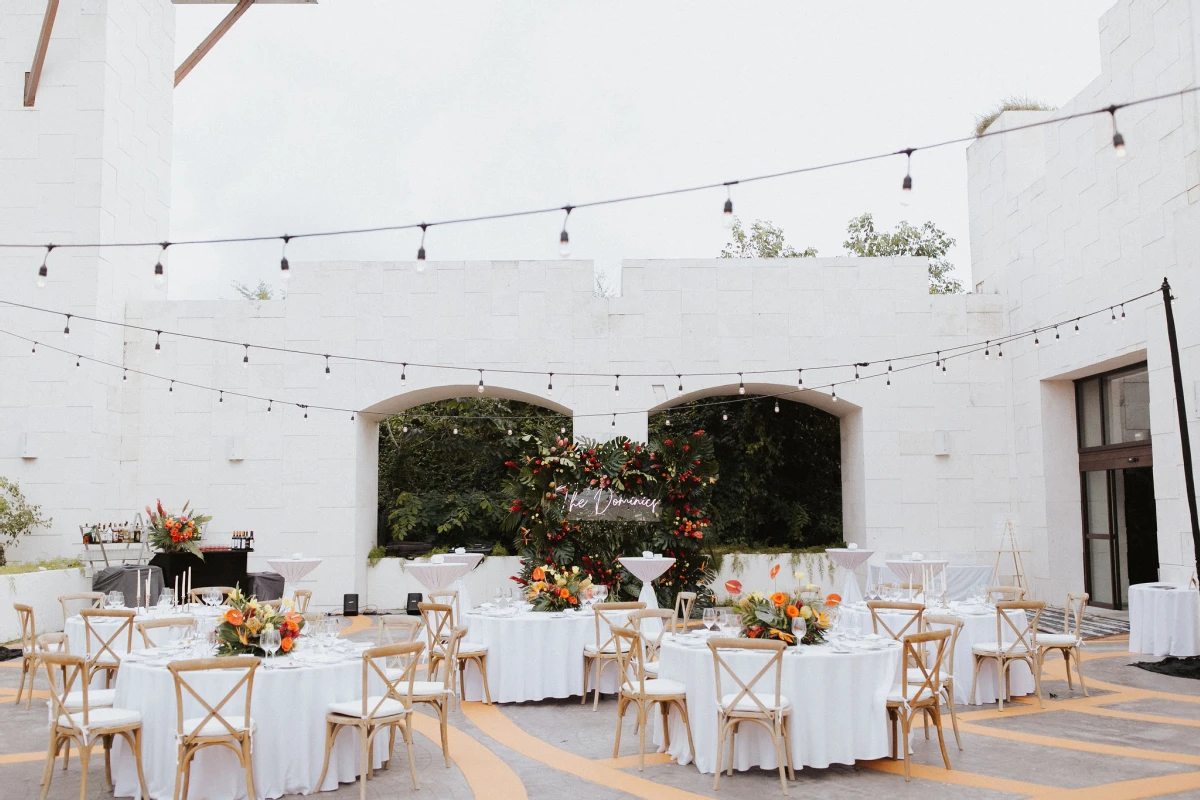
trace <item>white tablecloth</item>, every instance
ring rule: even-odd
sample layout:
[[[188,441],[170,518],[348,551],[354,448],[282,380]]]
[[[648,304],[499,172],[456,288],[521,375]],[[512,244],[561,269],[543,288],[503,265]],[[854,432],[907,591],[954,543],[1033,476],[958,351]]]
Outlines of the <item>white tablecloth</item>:
[[[468,565],[468,572],[476,568],[483,558],[483,553],[468,553],[462,554],[448,553],[444,555],[445,561],[451,563],[462,563]],[[473,606],[469,595],[464,577],[460,577],[452,584],[452,588],[459,593],[459,601],[460,607],[463,611],[470,610]]]
[[[465,641],[486,645],[489,689],[493,701],[505,703],[580,696],[583,690],[583,647],[596,641],[595,614],[581,611],[557,614],[529,611],[508,618],[475,613],[465,615],[468,627]],[[476,669],[468,665],[465,700],[483,700],[482,682]],[[617,665],[605,667],[601,693],[614,693],[617,687]],[[627,613],[611,612],[606,615],[615,622],[627,618]],[[601,621],[601,640],[606,640],[610,634]],[[588,690],[595,685],[593,675]]]
[[[863,599],[855,573],[856,569],[874,554],[873,550],[841,548],[827,548],[825,552],[835,564],[845,570],[845,576],[842,591],[842,603],[858,602]]]
[[[987,586],[991,585],[992,567],[980,565],[958,565],[950,564],[945,569],[948,601],[958,601],[967,600],[972,587],[980,585]],[[887,566],[880,564],[870,564],[868,568],[867,586],[870,587],[880,583],[896,583],[901,582]]]
[[[789,729],[794,767],[824,767],[886,757],[890,753],[889,732],[886,721],[886,697],[899,671],[900,647],[838,654],[827,646],[802,646],[790,649],[783,659],[781,693],[793,703]],[[714,664],[710,648],[665,642],[660,651],[660,677],[684,682],[687,688],[687,702],[696,752],[696,766],[701,772],[712,773],[716,770],[717,706]],[[769,733],[757,725],[742,725],[736,738],[734,765],[739,771],[756,767],[778,769],[778,763]],[[686,733],[678,713],[672,712],[670,719],[670,752],[682,765],[691,761]],[[736,653],[722,656],[745,681],[751,679],[768,657],[760,653]],[[658,714],[652,723],[655,743],[662,747],[662,728]],[[726,674],[722,675],[722,692],[737,692],[736,683]],[[771,695],[774,683],[758,682],[756,691]]]
[[[274,798],[287,794],[307,794],[313,791],[323,763],[325,739],[325,716],[328,703],[360,699],[362,676],[361,659],[336,664],[256,671],[251,710],[257,729],[252,741],[255,787],[261,797]],[[173,797],[177,754],[175,739],[177,724],[175,692],[172,676],[165,667],[127,661],[122,665],[116,684],[115,707],[140,711],[143,721],[142,758],[147,787],[153,799]],[[246,797],[245,776],[234,754],[222,747],[204,748],[192,762],[189,800],[233,800]],[[322,791],[357,779],[360,747],[353,731],[339,734]],[[117,797],[137,794],[136,764],[120,738],[114,746],[113,774]],[[221,671],[188,680],[213,704],[236,683],[237,673]],[[376,739],[373,752],[376,768],[386,758],[388,737],[384,734]],[[207,713],[184,692],[185,714],[198,717]],[[402,742],[396,748],[397,763],[404,769],[406,756]],[[232,716],[242,713],[243,699],[234,706],[226,706]]]
[[[67,639],[68,652],[77,655],[86,655],[88,651],[85,626],[81,616],[68,617],[64,626]],[[121,626],[119,621],[93,621],[94,636],[91,645],[93,650],[98,650],[101,644],[95,637],[100,636],[107,640]],[[184,607],[180,607],[177,613],[166,613],[134,616],[134,624],[161,618],[193,616]],[[121,635],[112,645],[112,649],[119,653],[129,652],[125,635]],[[143,647],[142,637],[133,626],[132,633],[132,649],[137,650]],[[165,631],[150,634],[156,642],[165,635]],[[211,614],[216,618],[216,611]]]
[[[1200,592],[1183,584],[1134,584],[1128,588],[1129,624],[1129,652],[1161,656],[1190,656],[1200,654]],[[1164,586],[1175,586],[1171,590]]]
[[[284,578],[285,584],[283,597],[288,597],[288,584],[293,592],[298,588],[294,585],[322,563],[322,559],[310,558],[289,558],[287,559],[271,559],[267,561],[269,567]]]
[[[658,605],[652,582],[669,569],[675,562],[674,558],[621,557],[617,560],[643,583],[638,599],[645,604],[647,609],[658,609]]]
[[[996,641],[996,615],[993,608],[985,613],[955,613],[965,622],[955,648],[953,668],[955,701],[960,704],[969,704],[973,669],[972,647],[978,643]],[[975,704],[988,704],[998,700],[998,671],[994,659],[981,664]],[[1035,690],[1032,672],[1023,661],[1009,665],[1012,696],[1031,695]],[[841,624],[843,631],[856,619],[865,633],[873,632],[870,609],[843,606]],[[881,614],[882,618],[893,631],[899,631],[908,619],[908,615],[898,612]],[[1009,615],[1018,630],[1023,630],[1026,621],[1022,611],[1008,611]],[[1002,624],[1002,635],[1006,641],[1012,641],[1016,636],[1006,624]],[[916,633],[915,626],[907,632]],[[879,634],[886,635],[882,627]]]

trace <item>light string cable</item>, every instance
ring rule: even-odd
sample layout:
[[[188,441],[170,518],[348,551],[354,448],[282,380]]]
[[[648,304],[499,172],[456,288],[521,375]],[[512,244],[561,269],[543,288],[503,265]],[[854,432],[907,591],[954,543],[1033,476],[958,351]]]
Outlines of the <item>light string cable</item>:
[[[936,354],[936,359],[892,368],[892,362],[910,360],[916,356],[880,360],[875,363],[887,364],[888,369],[859,376],[860,381],[885,377],[890,381],[892,375],[931,365],[941,366],[951,359],[965,357],[1013,342],[1038,336],[1065,326],[1078,326],[1078,322],[1106,313],[1112,316],[1115,308],[1121,308],[1124,318],[1124,306],[1160,294],[1157,289],[1085,313],[1067,317],[1056,323],[1048,323],[1002,337],[939,351],[928,351],[924,357]],[[30,343],[34,355],[40,347],[75,357],[77,366],[84,361],[121,370],[124,376],[131,373],[170,383],[171,392],[175,384],[218,394],[222,402],[225,395],[264,402],[271,406],[276,403],[293,406],[304,411],[306,417],[309,410],[352,414],[352,418],[360,414],[384,418],[403,415],[408,412],[379,412],[335,406],[316,405],[285,400],[176,379],[88,356],[1,328],[0,334]],[[727,407],[763,399],[788,399],[804,393],[830,389],[835,395],[837,386],[856,382],[852,376],[843,380],[817,385],[808,385],[773,393],[756,394],[692,403],[691,408]],[[545,415],[512,414],[495,416],[441,415],[417,412],[410,416],[425,419],[460,419],[480,421],[535,419],[552,419]],[[564,419],[637,415],[648,412],[634,410],[597,412],[559,416]],[[869,362],[856,362],[852,366],[869,366]]]
[[[724,189],[727,195],[725,202],[728,216],[732,214],[731,186],[771,180],[900,156],[906,157],[906,168],[915,152],[931,150],[1014,132],[1059,124],[1067,121],[1100,115],[1109,115],[1114,129],[1114,149],[1120,159],[1125,156],[1125,140],[1116,129],[1116,112],[1121,109],[1180,97],[1200,91],[1200,85],[1114,104],[1099,108],[1075,112],[997,130],[948,139],[916,147],[909,147],[881,153],[785,170],[737,179],[641,193],[584,202],[445,219],[436,221],[308,232],[296,234],[269,234],[187,239],[172,242],[150,241],[74,243],[0,243],[0,248],[46,249],[46,255],[39,269],[38,285],[44,285],[48,272],[47,258],[55,248],[158,247],[240,243],[280,240],[286,246],[288,241],[297,239],[370,234],[420,229],[422,233],[422,251],[425,234],[429,228],[558,213],[565,211],[599,207],[693,193]],[[911,187],[911,173],[906,171],[905,187]],[[286,250],[280,269],[287,271]]]

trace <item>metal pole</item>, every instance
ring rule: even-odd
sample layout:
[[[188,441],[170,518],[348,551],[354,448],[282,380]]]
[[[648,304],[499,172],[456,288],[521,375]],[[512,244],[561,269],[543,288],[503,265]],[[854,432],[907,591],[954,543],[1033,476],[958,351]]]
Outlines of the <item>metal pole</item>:
[[[1171,288],[1165,276],[1162,286],[1166,324],[1174,380],[1180,439],[1182,448],[1185,489],[1189,506],[1192,537],[1194,546],[1194,556],[1200,562],[1200,518],[1198,518],[1197,505],[1190,440],[1186,411],[1184,388],[1179,357],[1177,338],[1173,314]]]

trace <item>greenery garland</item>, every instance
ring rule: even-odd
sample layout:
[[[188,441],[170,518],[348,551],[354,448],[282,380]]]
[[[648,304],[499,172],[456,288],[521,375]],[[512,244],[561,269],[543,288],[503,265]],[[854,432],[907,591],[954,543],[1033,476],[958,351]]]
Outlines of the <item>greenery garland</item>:
[[[548,428],[529,436],[530,454],[505,462],[510,472],[503,485],[509,501],[502,528],[516,534],[516,545],[522,558],[522,568],[513,580],[528,587],[534,568],[568,573],[575,565],[591,582],[610,586],[613,599],[636,595],[641,583],[620,565],[617,558],[649,550],[677,560],[654,584],[660,606],[672,607],[678,591],[696,591],[706,603],[712,598],[708,586],[717,571],[703,551],[705,533],[712,523],[711,498],[719,474],[711,440],[703,430],[666,436],[643,445],[622,437],[602,443],[584,439],[574,443]],[[609,488],[622,494],[659,498],[661,514],[657,523],[581,522],[567,519],[567,496],[572,489]]]

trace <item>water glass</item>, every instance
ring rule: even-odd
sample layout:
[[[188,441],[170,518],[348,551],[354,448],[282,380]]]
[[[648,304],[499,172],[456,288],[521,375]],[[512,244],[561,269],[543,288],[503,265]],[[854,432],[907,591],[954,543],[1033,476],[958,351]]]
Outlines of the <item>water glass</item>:
[[[605,602],[609,592],[608,586],[603,584],[598,584],[593,587],[593,591],[596,602],[601,603]]]
[[[125,602],[123,592],[115,590],[109,592],[106,598],[106,602],[109,607],[116,608],[124,608]]]
[[[710,607],[704,609],[702,613],[702,622],[706,631],[713,631],[717,630],[717,609]]]
[[[278,651],[281,645],[281,638],[278,629],[271,629],[263,630],[260,635],[260,646],[271,658]]]

